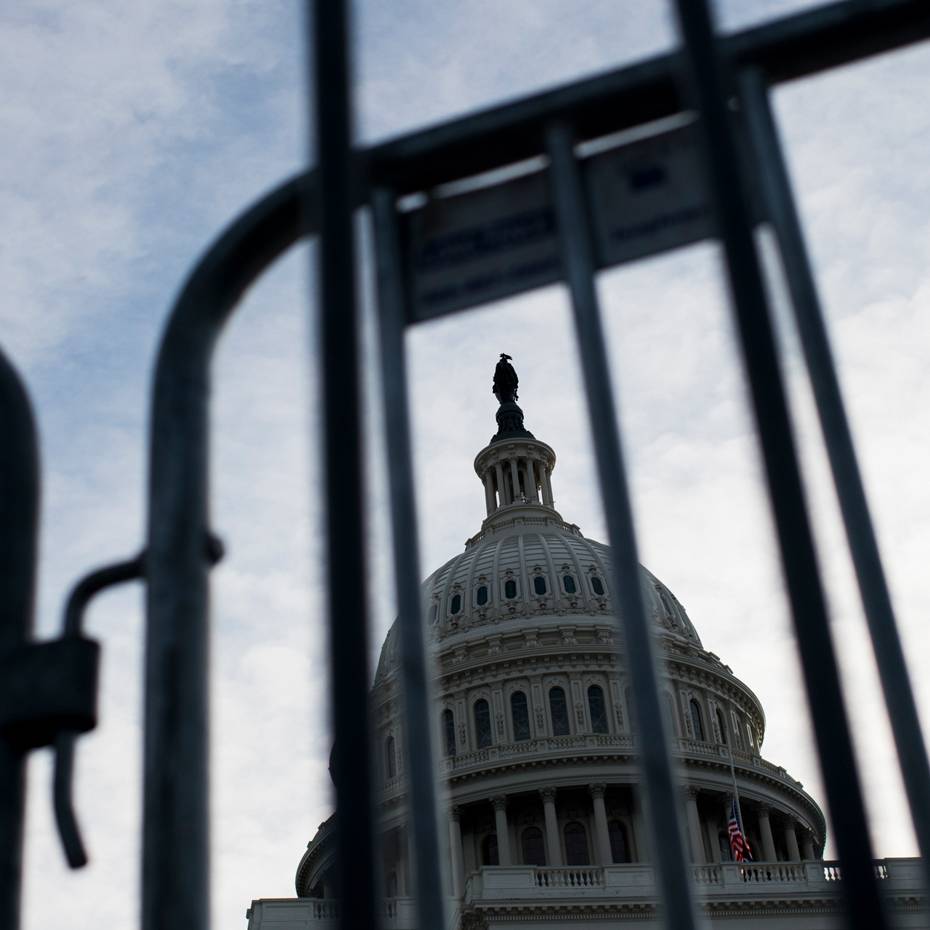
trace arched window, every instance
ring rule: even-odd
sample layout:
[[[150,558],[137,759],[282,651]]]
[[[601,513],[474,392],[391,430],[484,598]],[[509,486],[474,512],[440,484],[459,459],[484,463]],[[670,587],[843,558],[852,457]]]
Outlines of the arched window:
[[[611,852],[611,858],[613,863],[627,863],[632,861],[627,831],[625,825],[621,822],[615,819],[608,822],[608,833]]]
[[[483,866],[495,866],[499,865],[498,843],[496,833],[490,833],[485,836],[481,843],[481,861]]]
[[[388,736],[385,742],[384,755],[385,753],[385,771],[387,779],[393,779],[396,775],[396,764],[395,741],[393,736]]]
[[[585,827],[578,820],[567,823],[564,829],[566,864],[570,866],[581,866],[590,864],[587,839]]]
[[[430,610],[430,623],[435,624],[438,618],[438,610],[439,606],[438,603],[434,601],[431,605]]]
[[[600,577],[596,575],[592,575],[590,578],[590,582],[593,593],[597,596],[603,596],[605,593],[604,585]]]
[[[592,731],[597,734],[604,734],[608,733],[608,722],[603,689],[598,685],[590,685],[587,692],[589,710],[591,721]]]
[[[731,718],[733,725],[732,730],[735,744],[737,749],[742,750],[743,748],[743,742],[739,719],[735,711],[731,711]]]
[[[485,748],[491,746],[492,742],[491,720],[488,702],[484,699],[480,699],[474,703],[474,720],[475,724],[476,740],[478,748]]]
[[[549,694],[549,701],[553,735],[557,736],[568,735],[570,731],[568,713],[564,688],[557,686],[550,689]]]
[[[746,726],[746,730],[748,737],[748,745],[750,749],[754,751],[756,747],[755,735],[751,726],[747,721]]]
[[[460,593],[455,593],[450,600],[450,614],[455,615],[459,614],[461,612],[462,602],[462,598]]]
[[[537,866],[545,866],[547,862],[543,833],[538,827],[530,826],[523,830],[521,837],[521,847],[523,864]]]
[[[512,599],[517,597],[517,585],[515,579],[506,579],[504,586],[504,590],[505,598]]]
[[[719,731],[721,743],[725,745],[727,744],[727,735],[724,715],[719,707],[716,707],[715,713]]]
[[[514,739],[516,741],[522,741],[530,739],[530,723],[529,719],[527,698],[524,692],[520,691],[516,691],[511,694],[510,700]]]
[[[442,712],[442,733],[444,753],[446,757],[455,755],[456,745],[454,715],[452,710],[448,708]]]
[[[489,597],[489,590],[487,585],[482,584],[478,588],[476,594],[476,603],[479,607],[487,604]]]
[[[575,580],[573,576],[569,574],[563,575],[563,587],[566,594],[574,594],[577,592],[577,588]]]
[[[537,574],[533,579],[533,585],[535,593],[540,596],[546,595],[547,589],[547,585],[545,576]]]
[[[701,709],[700,706],[695,698],[691,698],[689,703],[691,720],[695,740],[704,741],[706,740]]]

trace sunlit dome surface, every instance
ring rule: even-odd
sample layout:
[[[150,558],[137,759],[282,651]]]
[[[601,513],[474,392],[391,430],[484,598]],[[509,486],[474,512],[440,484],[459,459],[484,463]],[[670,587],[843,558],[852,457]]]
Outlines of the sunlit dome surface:
[[[422,584],[426,620],[439,640],[491,625],[500,625],[503,631],[509,623],[525,627],[528,618],[602,617],[612,624],[615,613],[612,583],[609,579],[610,547],[584,537],[578,528],[561,520],[557,514],[535,504],[511,506],[510,519],[482,532],[467,544],[464,551],[444,564]],[[654,623],[666,634],[702,647],[699,636],[685,610],[671,591],[647,569],[640,568],[646,608]],[[388,675],[397,663],[397,631],[392,625],[382,649],[375,680]]]

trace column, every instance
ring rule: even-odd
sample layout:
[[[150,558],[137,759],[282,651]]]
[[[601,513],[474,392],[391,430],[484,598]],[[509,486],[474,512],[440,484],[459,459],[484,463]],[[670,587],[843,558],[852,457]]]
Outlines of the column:
[[[450,857],[451,866],[452,890],[453,897],[459,900],[462,896],[464,887],[463,852],[460,820],[461,808],[454,805],[449,811]]]
[[[545,825],[546,831],[547,861],[550,866],[563,866],[558,825],[555,807],[555,798],[556,792],[554,788],[545,788],[540,791],[543,800]]]
[[[519,475],[516,460],[512,458],[509,460],[511,476],[513,485],[513,502],[516,503],[520,501],[520,488]]]
[[[705,829],[707,844],[710,855],[710,863],[716,863],[720,861],[719,826],[718,822],[714,818],[710,818],[705,821]]]
[[[525,487],[527,499],[531,502],[536,502],[538,498],[536,491],[536,486],[533,459],[527,458],[524,463],[525,479]]]
[[[767,862],[773,862],[777,861],[773,837],[770,820],[770,808],[766,805],[760,805],[758,815],[761,838],[763,850],[763,860]]]
[[[543,498],[543,502],[550,507],[554,505],[552,495],[549,470],[543,465],[541,465],[540,472],[540,481],[542,488]]]
[[[397,891],[398,895],[413,896],[413,874],[415,860],[412,839],[412,827],[408,825],[408,827],[397,833],[397,852],[396,863]]]
[[[595,827],[595,838],[599,865],[612,865],[612,853],[610,845],[609,832],[604,797],[606,785],[602,784],[593,784],[588,786],[592,798]]]
[[[686,806],[689,840],[691,851],[692,861],[698,864],[704,864],[706,858],[701,831],[700,819],[697,804],[698,789],[690,787],[686,789]]]
[[[485,473],[484,482],[485,486],[487,514],[490,515],[497,507],[492,476],[490,471]]]
[[[500,505],[502,507],[511,502],[508,498],[504,480],[502,466],[500,462],[496,462],[495,465],[496,474]]]
[[[512,863],[508,822],[506,812],[506,796],[496,796],[491,799],[495,813],[495,825],[497,838],[499,865],[509,867]]]
[[[805,830],[802,835],[802,847],[803,859],[807,861],[815,859],[815,852],[814,848],[813,837],[810,831]]]
[[[647,832],[639,794],[634,794],[632,814],[635,854],[637,862],[646,862],[650,860],[650,839]]]

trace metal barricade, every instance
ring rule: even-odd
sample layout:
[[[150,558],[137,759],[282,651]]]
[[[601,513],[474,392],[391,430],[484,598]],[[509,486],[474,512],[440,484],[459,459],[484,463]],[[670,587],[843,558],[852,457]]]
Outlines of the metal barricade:
[[[589,409],[597,412],[595,450],[631,667],[644,781],[664,920],[677,930],[698,926],[682,839],[674,770],[658,694],[655,652],[639,586],[636,536],[595,286],[596,272],[614,261],[597,249],[587,186],[589,162],[577,145],[669,116],[691,117],[703,151],[705,190],[715,214],[713,229],[726,253],[733,309],[750,390],[829,805],[835,826],[849,926],[866,930],[884,926],[862,799],[773,333],[753,232],[760,220],[750,202],[750,185],[760,191],[762,221],[771,224],[781,253],[891,720],[929,888],[930,882],[930,773],[882,567],[768,95],[770,86],[930,37],[930,14],[924,0],[834,3],[725,37],[716,37],[705,0],[677,0],[684,54],[676,52],[358,151],[352,149],[346,5],[336,0],[316,0],[310,32],[319,167],[283,185],[237,219],[200,260],[176,301],[158,356],[153,391],[147,544],[142,557],[89,576],[73,596],[71,630],[86,599],[102,585],[144,576],[147,598],[142,926],[146,930],[209,926],[208,803],[208,571],[221,549],[210,531],[208,503],[208,369],[217,338],[245,289],[286,249],[303,236],[319,233],[319,301],[328,549],[329,627],[337,815],[336,842],[342,927],[379,926],[368,716],[368,621],[365,591],[358,329],[352,213],[368,205],[374,222],[383,387],[389,452],[392,513],[418,927],[447,927],[428,697],[432,675],[423,638],[403,335],[408,326],[491,299],[481,293],[429,307],[412,292],[408,216],[398,205],[403,196],[426,191],[532,159],[557,257],[510,293],[561,280],[570,293]],[[0,400],[15,397],[0,464],[0,592],[6,619],[0,629],[3,659],[30,635],[35,557],[37,462],[28,402],[0,357]],[[6,927],[17,927],[23,793],[23,746],[11,741],[12,725],[0,729],[0,911]],[[70,770],[70,734],[93,724],[88,715],[48,730],[59,746],[64,787]],[[62,788],[63,832],[68,833],[69,804]]]

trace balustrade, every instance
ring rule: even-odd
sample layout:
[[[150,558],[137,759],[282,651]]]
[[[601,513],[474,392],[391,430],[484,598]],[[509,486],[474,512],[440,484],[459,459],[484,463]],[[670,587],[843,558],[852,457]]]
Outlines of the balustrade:
[[[536,868],[534,876],[536,886],[542,888],[580,888],[603,887],[605,883],[603,869],[595,867],[573,867],[569,868]]]

